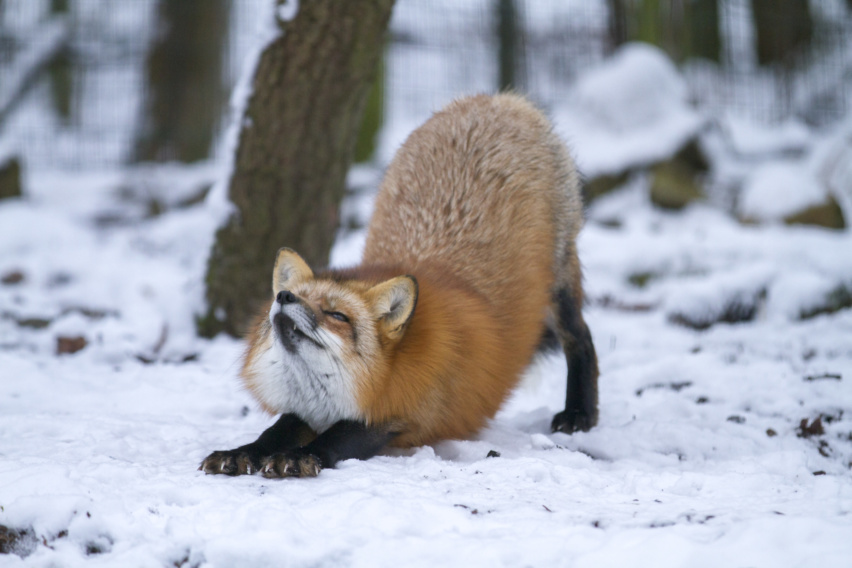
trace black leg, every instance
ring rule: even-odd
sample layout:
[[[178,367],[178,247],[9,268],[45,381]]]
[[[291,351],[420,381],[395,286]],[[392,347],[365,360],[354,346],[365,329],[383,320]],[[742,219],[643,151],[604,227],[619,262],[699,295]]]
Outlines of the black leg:
[[[220,473],[230,475],[251,474],[259,470],[263,459],[276,453],[305,445],[317,436],[307,424],[294,414],[284,414],[254,442],[239,447],[233,450],[212,452],[202,463],[199,469],[209,474],[216,474]]]
[[[577,431],[587,431],[597,423],[598,413],[598,369],[596,353],[588,328],[583,320],[579,302],[565,289],[560,289],[556,296],[556,303],[560,336],[568,364],[566,403],[565,410],[555,416],[552,423],[552,430],[570,433]]]
[[[312,477],[317,475],[321,469],[334,467],[339,461],[350,459],[368,459],[378,452],[399,433],[399,429],[390,424],[370,425],[358,421],[344,420],[336,423],[306,446],[296,449],[279,453],[268,458],[263,461],[261,473],[267,477]]]

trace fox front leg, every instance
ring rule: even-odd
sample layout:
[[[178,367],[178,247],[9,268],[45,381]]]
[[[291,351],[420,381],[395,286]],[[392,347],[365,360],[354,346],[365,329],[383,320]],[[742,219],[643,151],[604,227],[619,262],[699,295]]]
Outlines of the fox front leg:
[[[260,470],[262,475],[269,478],[298,477],[315,477],[324,468],[334,467],[339,461],[355,458],[364,460],[374,456],[399,433],[399,429],[390,424],[368,425],[359,421],[343,420],[336,423],[306,446],[281,452],[264,459]]]
[[[256,441],[232,450],[222,451],[215,451],[204,459],[198,469],[208,474],[250,475],[260,470],[265,459],[280,452],[305,445],[316,437],[316,433],[302,420],[294,414],[283,414],[274,425],[264,431]]]

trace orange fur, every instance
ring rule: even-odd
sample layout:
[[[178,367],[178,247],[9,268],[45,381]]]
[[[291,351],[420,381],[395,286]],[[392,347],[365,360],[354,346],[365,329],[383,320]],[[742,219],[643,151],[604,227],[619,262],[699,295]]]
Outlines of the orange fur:
[[[389,371],[364,383],[360,403],[368,417],[379,420],[397,416],[405,417],[411,427],[397,442],[406,445],[471,435],[493,416],[530,361],[541,337],[555,279],[554,268],[561,270],[565,260],[556,258],[563,243],[574,238],[581,222],[579,196],[566,195],[566,183],[576,182],[573,166],[544,116],[520,97],[508,95],[474,97],[457,101],[411,134],[390,166],[377,199],[364,254],[364,265],[392,260],[419,279],[421,292],[416,312],[406,336],[388,357]],[[558,236],[557,219],[571,234]]]

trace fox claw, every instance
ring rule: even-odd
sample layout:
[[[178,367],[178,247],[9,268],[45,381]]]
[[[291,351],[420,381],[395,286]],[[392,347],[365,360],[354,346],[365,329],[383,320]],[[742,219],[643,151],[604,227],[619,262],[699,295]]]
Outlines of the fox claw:
[[[231,450],[229,451],[217,451],[212,453],[203,460],[198,469],[208,474],[223,474],[232,476],[241,475],[251,475],[257,468],[253,464],[251,456],[242,451]]]
[[[322,468],[319,460],[316,456],[309,454],[278,453],[265,459],[262,466],[261,473],[265,478],[310,477],[316,477],[320,472]]]

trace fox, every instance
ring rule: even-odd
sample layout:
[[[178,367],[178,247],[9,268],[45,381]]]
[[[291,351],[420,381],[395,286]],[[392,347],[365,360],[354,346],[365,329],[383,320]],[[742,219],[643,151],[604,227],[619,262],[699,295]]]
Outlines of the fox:
[[[369,459],[389,447],[408,448],[475,436],[496,413],[542,345],[559,341],[568,365],[565,409],[555,415],[550,428],[555,432],[589,431],[598,420],[598,363],[592,337],[582,315],[583,291],[576,239],[583,223],[579,176],[571,156],[544,113],[520,94],[474,95],[455,100],[410,134],[389,164],[376,197],[360,265],[314,272],[297,252],[285,247],[278,251],[273,268],[271,300],[251,328],[240,374],[245,386],[265,411],[280,417],[253,442],[231,450],[212,452],[198,467],[207,474],[244,475],[258,473],[268,478],[312,477],[346,459]]]

